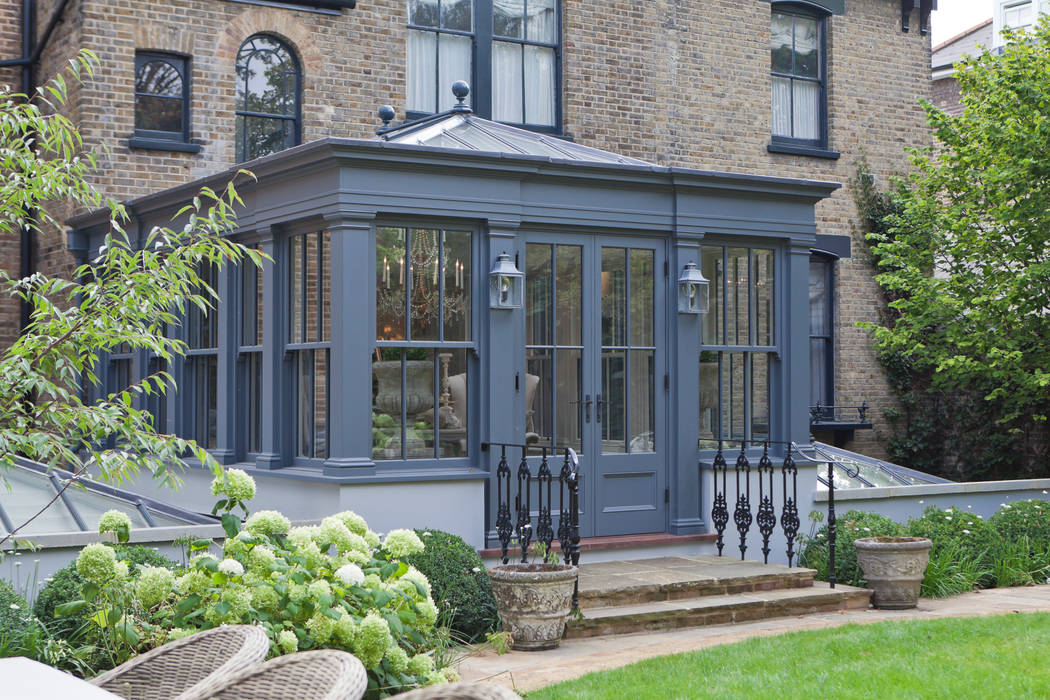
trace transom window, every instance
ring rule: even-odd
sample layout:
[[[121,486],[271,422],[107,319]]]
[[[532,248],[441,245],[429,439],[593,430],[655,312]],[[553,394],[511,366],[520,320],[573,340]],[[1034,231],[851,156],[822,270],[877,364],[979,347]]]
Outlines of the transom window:
[[[186,58],[171,54],[147,52],[137,52],[135,60],[136,67],[135,82],[135,137],[186,142],[189,138],[189,85]]]
[[[559,80],[560,18],[558,0],[408,0],[407,81],[407,109],[411,117],[448,109],[455,103],[449,87],[460,78],[472,83],[473,109],[483,117],[553,131],[560,125]]]
[[[473,236],[470,231],[398,227],[378,227],[376,238],[376,349],[372,359],[372,387],[373,459],[388,460],[467,457],[469,445],[471,360],[475,346],[472,337]]]
[[[774,141],[796,142],[807,145],[826,146],[826,114],[824,18],[789,6],[775,5],[772,12],[770,49],[771,53],[772,107],[772,134]]]
[[[236,161],[243,162],[268,155],[299,144],[301,137],[301,72],[295,54],[284,42],[270,35],[261,34],[250,37],[239,49],[236,65]]]
[[[771,427],[771,385],[772,357],[776,349],[775,324],[776,299],[775,250],[767,248],[708,245],[702,247],[702,268],[704,276],[710,281],[710,310],[703,318],[699,374],[700,438],[703,446],[714,448],[719,440],[734,441],[769,440]]]

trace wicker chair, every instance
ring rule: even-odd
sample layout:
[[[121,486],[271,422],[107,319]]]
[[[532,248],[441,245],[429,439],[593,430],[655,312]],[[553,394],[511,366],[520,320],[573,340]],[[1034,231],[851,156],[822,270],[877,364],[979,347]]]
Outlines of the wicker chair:
[[[394,696],[394,700],[521,700],[520,696],[511,690],[503,686],[487,683],[456,683],[452,684],[430,686]]]
[[[128,700],[170,700],[203,682],[224,678],[243,669],[257,664],[265,658],[269,649],[269,641],[263,628],[257,626],[237,625],[214,628],[165,644],[139,656],[91,680],[91,683]]]
[[[350,653],[334,650],[317,650],[300,652],[275,658],[239,672],[224,679],[210,680],[179,696],[177,700],[359,700],[366,690],[368,681],[366,671],[360,661]]]

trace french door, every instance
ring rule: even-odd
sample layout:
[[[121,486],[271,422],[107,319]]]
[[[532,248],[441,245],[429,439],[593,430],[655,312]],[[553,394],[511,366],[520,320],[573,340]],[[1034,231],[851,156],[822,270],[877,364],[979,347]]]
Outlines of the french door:
[[[528,237],[525,248],[525,433],[534,456],[546,449],[560,457],[551,465],[556,474],[566,447],[578,454],[581,479],[581,529],[584,536],[662,532],[666,527],[664,497],[667,458],[664,379],[664,242],[620,237],[537,235]]]

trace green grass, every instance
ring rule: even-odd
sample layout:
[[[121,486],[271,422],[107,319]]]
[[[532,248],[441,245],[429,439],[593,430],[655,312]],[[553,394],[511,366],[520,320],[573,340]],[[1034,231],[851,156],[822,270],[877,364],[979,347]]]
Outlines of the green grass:
[[[527,694],[528,700],[597,699],[791,698],[910,698],[1050,698],[1050,614],[1016,614],[979,618],[853,624],[826,630],[796,632],[643,661],[620,669],[594,673]]]

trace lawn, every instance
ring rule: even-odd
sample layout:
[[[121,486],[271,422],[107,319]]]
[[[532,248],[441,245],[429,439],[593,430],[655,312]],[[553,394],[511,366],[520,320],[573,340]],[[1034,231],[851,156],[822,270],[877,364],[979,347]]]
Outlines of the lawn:
[[[826,630],[797,632],[643,661],[620,669],[596,673],[527,694],[529,700],[652,698],[837,698],[1028,698],[1050,698],[1050,614],[1018,614],[981,618],[853,624]]]

